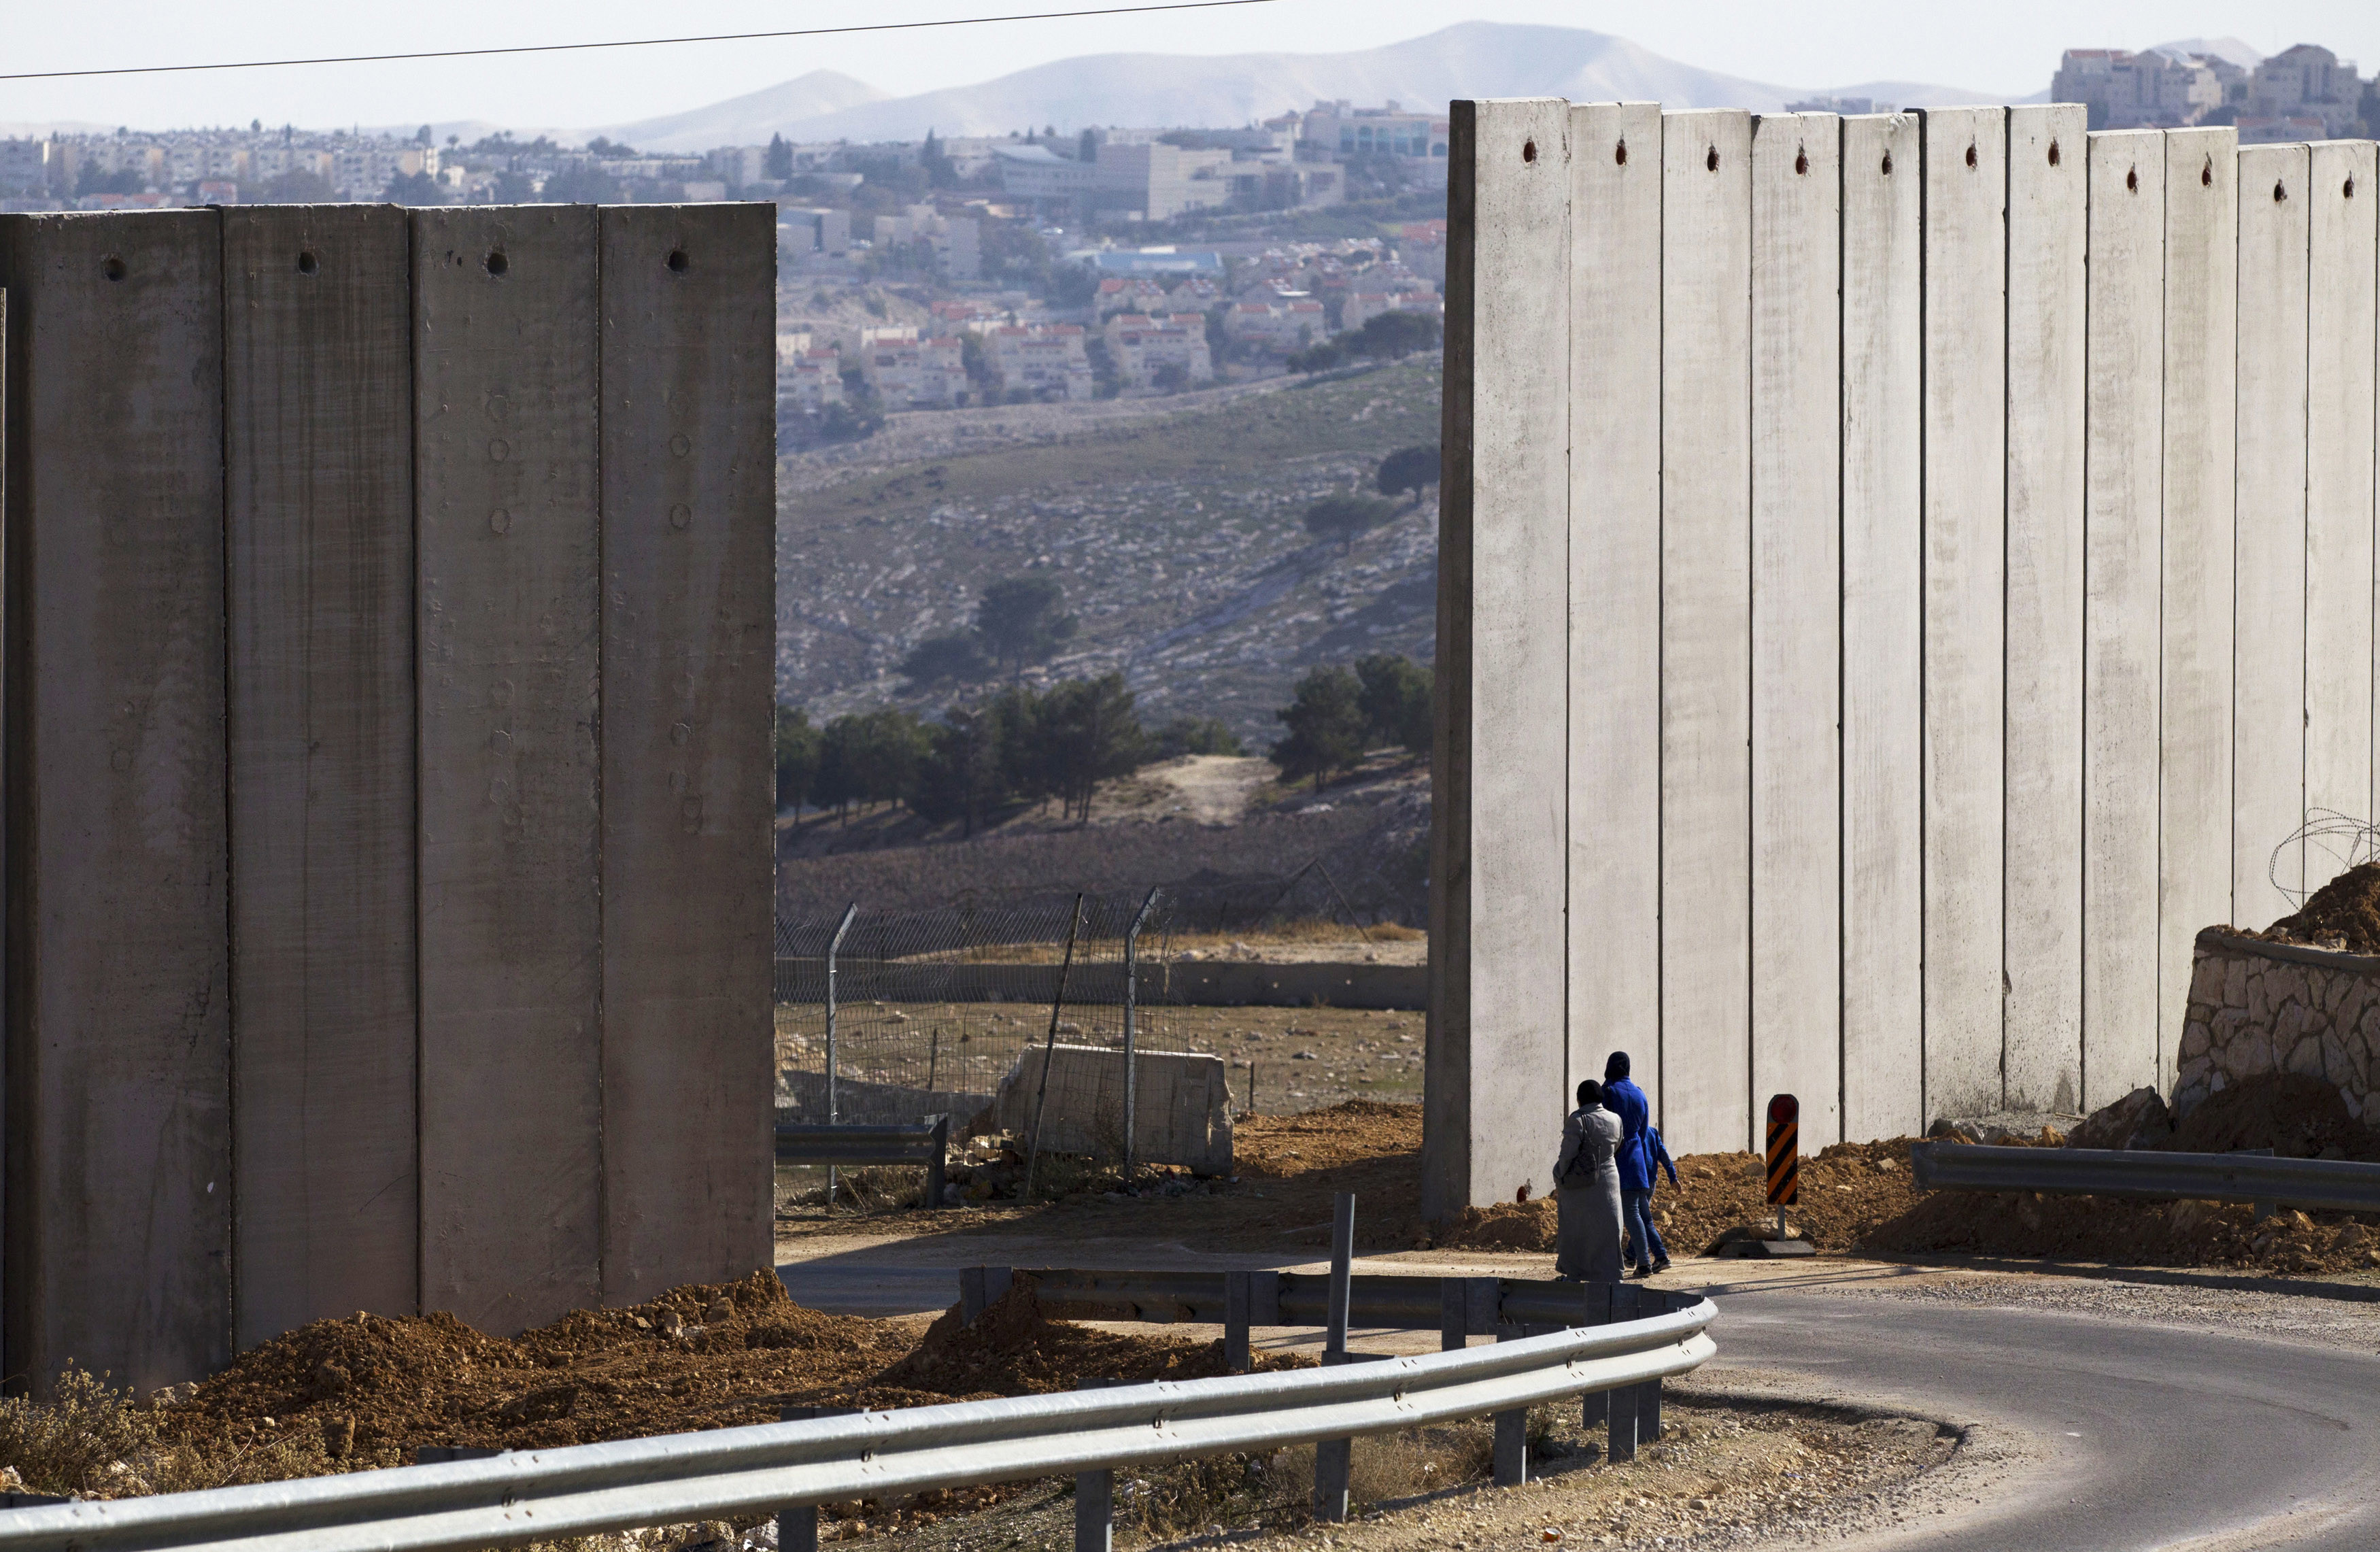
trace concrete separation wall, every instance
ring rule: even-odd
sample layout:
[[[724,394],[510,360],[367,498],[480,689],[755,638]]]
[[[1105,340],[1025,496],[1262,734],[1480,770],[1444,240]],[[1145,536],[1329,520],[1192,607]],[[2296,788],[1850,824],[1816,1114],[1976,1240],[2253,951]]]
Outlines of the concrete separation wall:
[[[2093,1109],[2141,1085],[2174,1086],[2199,928],[2274,920],[2332,866],[2295,840],[2309,813],[2374,814],[2375,309],[2380,238],[2371,141],[2240,148],[2231,128],[2090,133],[2079,105],[1979,107],[1846,117],[1519,99],[1452,104],[1425,1208],[1436,1215],[1536,1190],[1573,1085],[1625,1049],[1673,1150],[1756,1147],[1767,1097],[1797,1094],[1804,1146],[1919,1132],[1944,1112]]]
[[[2180,1045],[2180,1074],[2172,1108],[2184,1116],[2212,1094],[2246,1078],[2284,1071],[2322,1079],[2337,1086],[2350,1115],[2373,1120],[2373,1072],[2380,1049],[2380,957],[2267,942],[2210,928],[2198,934],[2187,1019]]]
[[[0,217],[0,289],[6,291],[6,1167],[2,1374],[40,1388],[69,1360],[143,1389],[207,1374],[241,1349],[322,1316],[439,1310],[506,1332],[675,1283],[738,1276],[770,1255],[770,1040],[773,221],[768,206],[449,209],[329,206]]]
[[[1307,1007],[1417,1011],[1427,1007],[1426,966],[1308,963],[1199,962],[1147,964],[1141,967],[1139,996],[1145,1005]],[[867,983],[884,1001],[948,1002],[954,989],[964,988],[964,1000],[1049,1004],[1057,995],[1060,967],[1055,964],[912,964],[869,962]],[[1069,1002],[1121,1004],[1124,978],[1120,963],[1076,967],[1066,981]],[[823,960],[783,958],[774,961],[779,1001],[820,1000],[824,984]]]

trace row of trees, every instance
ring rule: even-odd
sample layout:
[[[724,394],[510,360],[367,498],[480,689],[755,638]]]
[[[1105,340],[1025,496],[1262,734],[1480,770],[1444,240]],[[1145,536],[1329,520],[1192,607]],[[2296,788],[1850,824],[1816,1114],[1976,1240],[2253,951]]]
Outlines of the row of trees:
[[[1361,657],[1353,666],[1326,666],[1311,671],[1294,685],[1293,703],[1274,714],[1288,731],[1269,755],[1287,782],[1311,778],[1318,792],[1327,777],[1353,770],[1370,750],[1391,746],[1427,755],[1432,745],[1433,670],[1402,655],[1382,653]]]
[[[779,707],[776,730],[777,792],[780,808],[833,810],[841,820],[855,805],[895,802],[932,823],[960,822],[965,834],[1006,809],[1055,798],[1067,817],[1087,818],[1097,785],[1151,763],[1191,754],[1242,755],[1239,739],[1217,719],[1182,717],[1153,731],[1145,728],[1121,673],[1062,683],[1042,691],[1014,684],[971,703],[953,705],[935,721],[893,707],[842,716],[815,726],[800,708]],[[1310,672],[1296,685],[1292,704],[1274,713],[1287,732],[1269,753],[1285,781],[1323,780],[1354,769],[1368,751],[1390,746],[1427,754],[1432,738],[1432,671],[1402,655],[1381,653]]]
[[[1318,342],[1286,357],[1283,363],[1293,371],[1308,374],[1330,370],[1359,358],[1378,360],[1397,359],[1416,352],[1437,348],[1443,341],[1441,321],[1426,314],[1392,311],[1368,318],[1359,330]]]
[[[1087,817],[1097,784],[1152,762],[1188,754],[1240,754],[1239,740],[1215,719],[1179,718],[1153,733],[1144,728],[1122,673],[1064,682],[1042,691],[1013,685],[973,703],[952,706],[935,721],[895,708],[846,715],[815,727],[800,709],[780,707],[775,737],[779,806],[832,809],[844,818],[854,804],[897,802],[934,824],[959,820],[968,832],[1003,809],[1056,797],[1068,817]]]

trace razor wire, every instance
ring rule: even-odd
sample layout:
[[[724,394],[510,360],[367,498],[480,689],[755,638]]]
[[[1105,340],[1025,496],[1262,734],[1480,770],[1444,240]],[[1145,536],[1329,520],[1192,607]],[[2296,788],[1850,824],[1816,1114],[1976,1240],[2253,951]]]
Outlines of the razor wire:
[[[2311,894],[2331,879],[2355,867],[2380,860],[2380,824],[2327,808],[2308,808],[2301,825],[2275,848],[2268,861],[2268,880],[2292,905],[2301,909]],[[2322,880],[2310,888],[2283,882],[2282,866],[2293,854],[2299,864],[2298,878]],[[2316,862],[2317,855],[2330,866],[2325,868]]]

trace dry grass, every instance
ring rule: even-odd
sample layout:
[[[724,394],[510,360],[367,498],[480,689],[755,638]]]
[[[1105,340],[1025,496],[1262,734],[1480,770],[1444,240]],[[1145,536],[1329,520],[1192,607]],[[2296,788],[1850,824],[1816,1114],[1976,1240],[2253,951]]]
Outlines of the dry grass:
[[[156,1412],[139,1403],[130,1388],[114,1388],[106,1378],[69,1365],[45,1398],[0,1397],[0,1468],[12,1469],[27,1492],[103,1499],[331,1474],[346,1468],[332,1459],[319,1430],[293,1430],[291,1437],[196,1447],[163,1443]]]

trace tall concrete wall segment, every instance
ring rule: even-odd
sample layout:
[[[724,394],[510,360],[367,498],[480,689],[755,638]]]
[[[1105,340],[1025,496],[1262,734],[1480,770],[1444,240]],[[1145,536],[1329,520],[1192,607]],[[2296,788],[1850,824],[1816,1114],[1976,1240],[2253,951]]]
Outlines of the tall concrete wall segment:
[[[413,528],[409,242],[406,213],[390,206],[226,209],[223,213],[225,512],[234,1045],[236,1342],[249,1346],[328,1311],[402,1307],[418,1302],[415,1079]]]
[[[602,764],[604,1300],[637,1303],[686,1279],[725,1280],[769,1261],[773,1222],[772,1114],[749,1096],[773,1085],[772,1048],[751,1032],[771,1027],[773,824],[774,221],[767,205],[607,208],[602,213]]]
[[[6,1372],[53,1374],[70,1358],[143,1388],[206,1371],[231,1353],[233,1177],[225,714],[223,327],[220,221],[212,211],[135,215],[18,216],[0,221],[0,286],[10,295],[7,545],[8,1062]]]
[[[1745,1147],[1769,1092],[1796,1092],[1813,1141],[1918,1132],[1937,1114],[2023,1105],[2082,1110],[2176,1073],[2194,936],[2212,923],[2265,924],[2339,865],[2291,837],[2313,812],[2373,817],[2375,398],[2380,386],[2380,233],[2370,142],[2240,148],[2228,129],[2090,133],[2073,106],[1761,117],[1609,104],[1572,107],[1566,273],[1523,161],[1478,149],[1548,139],[1544,103],[1458,103],[1467,139],[1452,214],[1440,651],[1442,694],[1427,1145],[1432,1211],[1543,1191],[1551,1128],[1535,1111],[1616,1047],[1631,1049],[1673,1150]],[[1567,599],[1543,598],[1549,515],[1526,471],[1566,450]],[[1564,813],[1541,813],[1534,742],[1558,698],[1568,725]],[[1560,402],[1566,446],[1508,443],[1491,463],[1472,430],[1492,408],[1508,435],[1550,438],[1538,394]],[[1540,381],[1512,350],[1566,338],[1569,382]],[[1529,948],[1519,919],[1563,925],[1558,962]],[[1560,834],[1571,860],[1559,878],[1526,862]],[[1570,1026],[1559,1052],[1539,1033],[1557,1004]],[[1564,315],[1497,305],[1523,289]],[[1658,130],[1658,180],[1634,176]]]
[[[1462,236],[1450,250],[1442,445],[1451,500],[1441,513],[1431,904],[1433,954],[1426,1107],[1435,1145],[1425,1164],[1424,1202],[1432,1214],[1511,1194],[1511,1182],[1543,1174],[1546,1138],[1567,1109],[1564,897],[1567,878],[1568,290],[1571,281],[1567,103],[1550,98],[1453,105],[1449,204]]]
[[[144,1388],[205,1374],[239,1349],[320,1316],[442,1308],[496,1329],[748,1269],[768,1255],[773,232],[765,209],[484,208],[263,207],[171,213],[0,217],[0,278],[16,315],[6,348],[6,1168],[5,1373],[41,1387],[69,1359]]]
[[[416,436],[419,497],[420,1073],[422,1301],[477,1326],[517,1329],[596,1303],[601,1291],[602,1118],[600,672],[601,491],[598,461],[598,215],[589,206],[425,210],[415,216]]]

